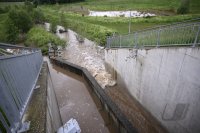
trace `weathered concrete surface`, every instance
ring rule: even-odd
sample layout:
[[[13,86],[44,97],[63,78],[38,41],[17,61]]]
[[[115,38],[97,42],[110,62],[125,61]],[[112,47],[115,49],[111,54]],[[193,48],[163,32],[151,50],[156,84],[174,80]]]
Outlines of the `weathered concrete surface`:
[[[46,113],[47,91],[47,63],[44,63],[42,69],[41,68],[41,73],[38,79],[37,84],[38,85],[40,85],[40,88],[34,90],[26,111],[23,118],[23,121],[31,121],[30,126],[30,131],[29,129],[28,133],[45,133],[46,131]]]
[[[52,64],[52,63],[48,61],[50,71],[52,78],[55,91],[58,101],[61,116],[63,123],[65,123],[72,118],[76,119],[79,124],[80,127],[82,132],[87,133],[94,133],[92,132],[101,133],[108,133],[113,131],[110,131],[111,125],[106,126],[104,119],[101,114],[101,113],[96,106],[96,104],[84,83],[84,82],[83,78],[60,67]],[[46,58],[43,60],[47,60]]]
[[[135,127],[138,131],[140,133],[167,133],[167,131],[158,121],[141,106],[137,101],[137,100],[132,97],[131,96],[127,91],[117,85],[116,86],[107,88],[105,90],[108,95],[115,103],[125,115],[128,119]]]
[[[90,73],[87,69],[81,67],[61,59],[52,59],[53,62],[57,65],[63,68],[79,75],[82,75],[83,77],[86,82],[85,82],[90,90],[91,91],[95,94],[97,99],[101,101],[98,101],[101,103],[100,112],[103,110],[104,110],[107,112],[106,117],[108,117],[108,119],[106,120],[104,119],[106,123],[109,121],[109,125],[113,125],[113,124],[118,127],[114,129],[117,130],[113,132],[117,133],[118,132],[137,133],[137,129],[135,129],[134,125],[132,125],[126,117],[116,105],[104,91],[102,87],[99,85],[95,79]],[[99,105],[97,105],[98,107],[99,109]],[[105,118],[105,116],[101,115]],[[95,99],[94,101],[96,101]]]
[[[200,48],[160,48],[158,49],[143,50],[127,49],[110,49],[105,51],[105,58],[108,69],[117,80],[117,83],[125,88],[127,88],[131,95],[138,100],[141,105],[142,105],[165,126],[170,132],[183,133],[199,133],[200,131],[200,88]]]

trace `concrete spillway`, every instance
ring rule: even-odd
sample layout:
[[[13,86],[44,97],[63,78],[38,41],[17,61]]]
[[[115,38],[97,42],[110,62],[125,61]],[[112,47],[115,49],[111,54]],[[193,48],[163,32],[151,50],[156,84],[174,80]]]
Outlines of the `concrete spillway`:
[[[75,118],[78,122],[82,131],[82,132],[87,133],[95,132],[100,133],[104,133],[115,132],[114,126],[111,124],[107,124],[107,119],[108,119],[103,110],[101,110],[100,104],[95,96],[89,90],[88,86],[85,85],[83,78],[75,74],[70,72],[63,69],[58,66],[54,65],[48,61],[48,63],[53,82],[56,94],[63,123],[65,123],[71,118]]]

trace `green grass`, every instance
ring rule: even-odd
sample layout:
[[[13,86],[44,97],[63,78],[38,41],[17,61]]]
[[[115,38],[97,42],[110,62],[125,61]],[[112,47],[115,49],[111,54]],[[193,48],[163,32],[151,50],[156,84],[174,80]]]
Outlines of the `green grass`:
[[[27,47],[28,46],[35,47],[39,47],[42,51],[43,54],[47,54],[48,50],[48,43],[51,43],[57,45],[63,46],[65,45],[65,41],[64,41],[60,39],[55,35],[47,31],[42,27],[38,26],[33,27],[30,31],[29,31],[27,35],[27,39],[25,43]]]
[[[58,5],[54,6],[50,5],[46,6],[41,6],[41,8],[46,15],[48,15],[47,18],[51,17],[52,16],[56,17],[63,13],[65,18],[69,20],[70,19],[72,23],[81,22],[88,23],[88,25],[96,25],[105,27],[120,34],[127,34],[128,32],[128,30],[129,18],[121,17],[115,17],[117,18],[109,17],[100,17],[82,16],[81,13],[74,13],[71,11],[65,11],[63,10],[65,6],[66,8],[71,5],[69,3],[69,5]],[[132,18],[131,21],[131,29],[132,33],[134,31],[152,27],[167,24],[181,21],[188,20],[194,18],[200,17],[200,14],[188,14],[186,15],[182,15],[162,16],[158,16],[150,18]],[[75,27],[72,29],[76,31],[84,36],[88,37],[86,34],[78,32],[80,31],[81,30]],[[77,6],[81,4],[79,3],[78,3]],[[72,5],[76,5],[77,4],[72,4]]]
[[[83,8],[85,12],[86,9],[93,10],[116,10],[143,10],[141,11],[148,10],[158,10],[156,11],[163,10],[168,11],[175,12],[179,5],[181,0],[87,0],[84,2],[75,3],[59,5],[53,7],[53,9],[57,9],[64,11],[73,11],[71,12],[81,11],[82,9]],[[192,15],[194,13],[200,13],[200,8],[199,10],[200,5],[200,1],[198,0],[191,0],[191,2],[190,7]],[[81,7],[82,5],[82,8]]]
[[[103,45],[107,42],[106,41],[107,36],[111,36],[113,34],[111,33],[117,32],[114,30],[101,25],[98,25],[94,23],[89,23],[86,21],[82,21],[81,18],[83,17],[71,15],[70,14],[71,18],[70,16],[69,18],[69,14],[63,13],[65,14],[58,13],[54,11],[48,10],[44,10],[43,12],[45,13],[46,17],[50,23],[55,23],[63,25],[63,26],[71,29],[74,30],[85,37],[87,37],[87,38],[97,42],[98,44]],[[63,22],[60,22],[60,18],[61,16],[64,17]],[[76,19],[72,18],[75,17],[76,17]],[[79,21],[76,20],[79,19]]]
[[[104,45],[108,35],[112,35],[115,31],[118,34],[127,34],[128,30],[129,18],[121,17],[114,18],[106,17],[93,17],[87,16],[89,10],[134,10],[145,11],[155,13],[162,16],[158,16],[149,18],[131,18],[131,32],[148,28],[162,25],[187,20],[194,18],[200,17],[200,0],[191,0],[190,5],[190,13],[185,15],[176,15],[176,11],[180,4],[180,0],[86,0],[85,2],[73,3],[68,4],[44,5],[40,6],[46,17],[49,21],[56,21],[56,23],[72,29],[77,32],[83,36],[95,41],[99,44]],[[63,16],[62,20],[65,22],[61,22],[61,16]],[[0,21],[0,29],[1,27],[1,19]],[[81,15],[84,14],[84,17]],[[0,33],[1,35],[1,30]]]
[[[191,25],[189,26],[183,26],[182,28],[174,26],[175,27],[167,27],[160,30],[143,31],[132,34],[121,36],[116,36],[109,39],[109,46],[112,47],[142,47],[147,46],[145,47],[151,46],[156,47],[157,45],[160,46],[173,46],[184,45],[188,45],[192,46],[194,44],[196,35],[199,29],[199,25],[193,26],[195,25]],[[200,39],[196,40],[199,41],[199,40]]]

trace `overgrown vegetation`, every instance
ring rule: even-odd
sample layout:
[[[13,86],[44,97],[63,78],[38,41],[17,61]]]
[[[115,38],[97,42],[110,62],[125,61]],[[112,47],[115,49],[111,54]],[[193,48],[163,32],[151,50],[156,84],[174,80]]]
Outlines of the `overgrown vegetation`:
[[[147,28],[171,23],[178,22],[195,18],[200,17],[200,9],[195,8],[194,3],[200,6],[200,2],[193,0],[190,5],[195,9],[196,13],[191,13],[195,10],[191,10],[190,14],[182,15],[176,15],[176,11],[180,4],[179,0],[171,0],[167,1],[161,0],[151,0],[147,1],[141,0],[142,1],[134,0],[129,0],[125,1],[119,0],[106,1],[104,0],[100,1],[92,0],[87,0],[86,2],[82,2],[73,4],[51,5],[40,6],[49,22],[56,21],[56,23],[65,26],[65,28],[70,28],[74,30],[85,37],[95,41],[99,44],[104,45],[106,40],[106,37],[112,35],[113,33],[118,34],[128,34],[128,25],[130,20],[131,22],[131,31],[141,30]],[[129,18],[121,17],[116,18],[114,17],[93,17],[87,16],[86,9],[101,10],[130,10],[134,10],[136,9],[149,12],[158,13],[156,17],[142,18],[131,18],[131,20]],[[162,12],[162,14],[159,13]]]
[[[55,15],[49,14],[46,13],[47,16],[46,17],[50,23],[52,23],[61,24],[61,21],[59,21],[60,16],[58,15],[62,15],[64,17],[64,21],[62,21],[62,25],[66,28],[69,28],[76,31],[80,34],[96,42],[101,45],[103,45],[107,42],[106,41],[107,36],[111,36],[112,34],[116,32],[116,31],[103,26],[98,25],[94,24],[88,24],[87,22],[74,20],[75,19],[71,19],[64,15],[60,14]]]
[[[185,14],[189,13],[190,4],[190,0],[182,0],[180,6],[177,10],[177,13],[180,14]]]
[[[113,33],[118,34],[128,34],[128,27],[129,19],[131,22],[131,31],[140,30],[146,28],[157,26],[165,24],[187,20],[194,18],[200,17],[200,0],[166,0],[118,0],[85,0],[84,2],[80,2],[64,4],[57,4],[41,5],[39,4],[49,2],[49,0],[34,0],[32,6],[30,3],[26,3],[26,8],[23,7],[27,12],[33,21],[33,23],[41,23],[44,18],[45,17],[41,17],[43,12],[48,21],[52,24],[51,30],[54,34],[56,25],[58,24],[62,25],[66,28],[70,28],[83,36],[95,41],[100,45],[104,45],[106,42],[106,37],[112,35]],[[123,17],[118,18],[102,17],[91,17],[87,16],[89,10],[138,10],[142,12],[144,11],[157,14],[159,16],[147,18],[131,18],[131,19]],[[7,7],[7,9],[5,8],[0,9],[0,29],[0,40],[6,41],[9,40],[10,42],[15,40],[15,36],[11,34],[10,37],[7,36],[6,29],[8,29],[1,25],[6,23],[5,18],[1,19],[3,17],[8,16],[8,10],[13,7],[10,7],[6,4],[1,4],[0,7]],[[17,31],[14,30],[17,35],[17,33],[21,34],[22,30]],[[71,1],[66,0],[67,3]],[[12,23],[10,23],[11,27],[12,27]],[[9,38],[14,38],[12,39],[7,39]],[[189,4],[186,2],[189,1]],[[18,10],[17,8],[14,9]],[[16,29],[12,28],[10,29]]]
[[[34,27],[29,31],[27,35],[27,39],[25,43],[26,46],[36,47],[34,46],[41,48],[43,54],[47,54],[48,50],[48,43],[50,43],[54,45],[59,46],[57,45],[63,46],[65,45],[65,41],[62,40],[58,38],[58,37],[51,33],[45,30],[43,27],[36,26]]]
[[[25,5],[18,5],[8,6],[10,5],[2,6],[0,7],[2,10],[1,15],[3,20],[2,20],[0,24],[0,28],[2,28],[2,30],[0,33],[3,37],[2,38],[0,37],[1,40],[0,41],[3,42],[13,43],[13,44],[17,43],[22,42],[25,40],[25,36],[28,31],[33,27],[34,23],[40,23],[44,21],[44,16],[40,9],[34,8],[34,5],[30,2],[27,1],[23,4]]]

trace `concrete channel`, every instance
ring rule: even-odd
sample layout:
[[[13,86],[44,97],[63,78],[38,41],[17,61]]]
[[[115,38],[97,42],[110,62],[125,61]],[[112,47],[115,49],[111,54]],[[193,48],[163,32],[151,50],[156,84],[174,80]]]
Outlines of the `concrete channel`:
[[[51,61],[48,61],[49,67],[53,82],[61,114],[62,122],[65,123],[71,118],[75,118],[78,122],[82,131],[88,133],[94,132],[101,133],[108,133],[106,132],[115,133],[119,132],[130,133],[138,132],[129,121],[126,117],[116,105],[108,96],[98,83],[86,69],[70,63],[59,59],[51,59]]]

